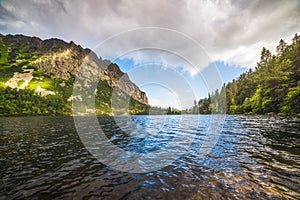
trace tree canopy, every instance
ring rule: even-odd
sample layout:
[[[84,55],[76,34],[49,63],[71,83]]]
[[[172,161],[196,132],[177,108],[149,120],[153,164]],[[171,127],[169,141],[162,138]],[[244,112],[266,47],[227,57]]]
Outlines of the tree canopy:
[[[295,114],[300,113],[300,37],[296,33],[291,44],[288,45],[285,41],[281,39],[276,49],[276,53],[272,54],[269,50],[264,47],[262,48],[260,61],[257,64],[256,70],[249,69],[249,71],[240,75],[238,79],[228,83],[222,87],[221,92],[217,91],[209,96],[208,98],[200,99],[198,103],[199,107],[199,112],[203,114],[211,113],[215,107],[214,113],[223,113],[217,106],[223,103],[218,97],[222,91],[226,93],[226,113],[237,114],[251,113],[258,114],[274,113]],[[212,103],[212,99],[216,99],[216,101]]]

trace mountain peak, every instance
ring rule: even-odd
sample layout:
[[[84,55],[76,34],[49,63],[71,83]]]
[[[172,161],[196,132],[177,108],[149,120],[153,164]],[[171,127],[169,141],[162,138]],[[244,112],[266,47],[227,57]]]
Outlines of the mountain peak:
[[[43,81],[48,80],[55,84],[59,83],[59,86],[52,87],[52,89],[56,87],[61,88],[68,82],[74,82],[75,78],[79,71],[80,67],[86,60],[99,68],[101,73],[100,78],[101,81],[107,82],[108,86],[112,88],[117,87],[137,101],[145,105],[148,105],[148,100],[146,94],[139,89],[135,84],[131,82],[127,74],[121,71],[118,65],[108,60],[102,60],[102,58],[97,56],[92,50],[83,48],[72,41],[68,43],[60,39],[54,38],[43,40],[36,37],[30,37],[22,35],[2,35],[0,38],[1,48],[1,52],[5,52],[4,58],[1,58],[0,65],[0,77],[5,76],[6,83],[15,86],[22,83],[22,88],[29,88],[41,91],[44,89],[51,89],[51,87],[42,88],[46,85]],[[18,80],[19,82],[13,83],[13,79],[14,75],[22,78],[24,73],[28,73],[23,77],[31,77],[31,80]],[[62,95],[70,97],[71,93],[68,91],[68,95],[64,94]],[[53,91],[55,94],[62,93],[54,90]],[[50,92],[43,92],[43,94],[53,94]],[[27,68],[32,70],[26,70]],[[19,85],[17,88],[20,89]]]

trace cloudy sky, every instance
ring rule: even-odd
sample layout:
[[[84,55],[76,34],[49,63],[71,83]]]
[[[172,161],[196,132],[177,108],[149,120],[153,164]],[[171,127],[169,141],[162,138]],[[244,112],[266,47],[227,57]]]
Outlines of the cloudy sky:
[[[264,45],[274,52],[276,46],[281,38],[289,42],[295,33],[300,31],[300,1],[294,0],[178,0],[165,0],[161,1],[155,0],[90,0],[84,1],[76,0],[0,0],[0,33],[5,34],[21,34],[38,36],[44,39],[55,37],[74,42],[84,47],[95,49],[107,38],[126,32],[144,27],[157,27],[176,32],[201,46],[210,61],[216,63],[224,82],[229,81],[247,68],[255,67],[255,63],[259,61],[260,51]],[[146,45],[151,40],[155,47],[163,44],[163,48],[186,55],[196,54],[190,58],[199,57],[199,51],[193,52],[189,45],[185,45],[185,40],[177,41],[175,37],[158,37],[159,33],[146,34],[145,43],[141,43],[141,37],[130,36],[121,46],[127,46],[127,50],[134,48],[136,44]],[[131,68],[128,64],[137,64],[150,57],[134,53],[117,60],[125,65],[120,67],[124,70]],[[181,66],[182,72],[186,72],[189,76],[194,77],[198,72],[186,66],[182,61],[177,66]],[[196,92],[196,97],[202,96],[205,92]],[[115,57],[121,55],[98,55],[100,56]],[[204,62],[200,72],[208,63]],[[171,65],[175,65],[170,60],[166,59]]]

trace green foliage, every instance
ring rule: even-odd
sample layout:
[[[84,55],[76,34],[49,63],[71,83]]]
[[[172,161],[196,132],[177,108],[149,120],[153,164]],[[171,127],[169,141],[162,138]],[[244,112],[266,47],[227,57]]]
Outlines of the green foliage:
[[[183,112],[177,109],[172,107],[172,109],[170,106],[166,109],[159,108],[160,112],[156,113],[155,112],[154,114],[160,114],[175,115],[179,115]],[[152,113],[151,111],[151,114],[153,114],[153,111]]]
[[[26,66],[29,68],[31,67],[30,63],[37,58],[38,55],[42,55],[40,53],[31,51],[27,48],[16,44],[12,46],[12,45],[7,44],[3,41],[0,38],[0,81],[5,82],[12,78],[15,72],[21,72],[23,71],[22,67]]]
[[[239,78],[227,84],[221,91],[226,87],[226,95],[227,99],[226,106],[227,113],[237,114],[248,113],[260,114],[275,113],[296,114],[300,113],[300,37],[296,34],[291,45],[289,45],[282,40],[281,39],[276,49],[278,54],[272,55],[270,51],[265,48],[262,49],[260,62],[258,62],[255,71],[249,70],[248,72],[241,74]],[[199,107],[200,113],[209,113],[209,104],[213,111],[218,113],[223,106],[222,98],[219,98],[221,94],[217,91],[208,98],[212,99],[210,104],[207,98],[199,100]]]
[[[251,108],[253,113],[258,114],[260,114],[262,109],[262,105],[261,92],[261,86],[259,85],[256,90],[252,97],[250,99]]]
[[[285,113],[289,113],[294,114],[300,113],[300,82],[299,80],[296,87],[290,88],[285,100],[286,100],[286,105],[285,105],[281,108],[281,112]]]
[[[21,72],[23,71],[21,66],[18,66],[14,64],[10,65],[8,65],[2,64],[4,65],[0,65],[0,81],[4,82],[8,81],[11,77],[12,78],[15,72]]]
[[[1,41],[0,42],[0,64],[7,63],[8,61],[8,50],[6,45]]]
[[[34,71],[33,71],[32,75],[35,77],[38,77],[39,78],[44,76],[44,74],[42,70],[43,69],[38,68]]]
[[[39,85],[43,88],[49,90],[56,91],[54,90],[58,89],[58,81],[54,80],[56,79],[47,78],[43,78],[42,81],[40,81]]]
[[[198,105],[199,109],[199,113],[202,114],[210,114],[212,110],[212,108],[211,99],[210,94],[208,98],[206,98],[199,100]]]
[[[26,89],[22,90],[13,89],[9,87],[4,88],[0,86],[0,116],[17,115],[67,115],[71,114],[71,107],[69,102],[65,102],[60,96],[54,95],[49,95],[45,97],[40,96],[35,92],[31,90]]]
[[[229,112],[231,114],[238,114],[239,112],[239,106],[235,105],[230,105]]]
[[[135,115],[148,114],[149,112],[150,107],[132,98],[127,94],[118,88],[114,88],[114,89],[109,85],[107,81],[101,80],[100,80],[97,87],[97,91],[95,100],[96,114],[101,115],[107,115],[113,112],[115,115],[119,115],[128,114]],[[112,96],[113,98],[113,104],[111,103],[112,101]]]
[[[150,108],[149,106],[142,103],[132,98],[130,98],[129,105],[129,114],[134,115],[140,115],[149,114],[149,110]]]
[[[19,80],[17,83],[18,87],[19,87],[26,81],[24,80]]]
[[[68,100],[72,94],[75,77],[73,76],[68,80],[61,79],[52,77],[44,73],[42,69],[34,65],[34,61],[44,55],[38,45],[26,42],[11,42],[0,37],[0,101],[0,116],[13,115],[67,115],[71,114],[71,106],[72,102]],[[97,88],[97,92],[95,100],[96,110],[96,114],[101,115],[108,115],[112,113],[111,104],[111,100],[113,88],[109,85],[107,81],[99,81]],[[12,78],[15,72],[19,72],[22,73],[25,67],[28,69],[33,69],[32,73],[33,77],[24,90],[13,89],[5,86],[5,82]],[[149,111],[149,106],[142,103],[131,98],[125,93],[121,93],[118,98],[122,103],[126,99],[130,115],[131,114],[147,114]],[[47,90],[54,91],[56,95],[48,95],[44,97],[39,95],[35,91],[39,85],[42,88]],[[24,79],[16,83],[19,86],[23,85]],[[82,110],[85,111],[85,105],[82,105]],[[53,49],[50,51],[58,51],[58,49],[51,48]],[[123,110],[120,114],[124,114]]]
[[[95,100],[96,114],[99,115],[107,115],[111,113],[112,112],[111,105],[111,99],[113,90],[109,85],[107,81],[104,81],[100,80],[97,87],[97,91]]]
[[[35,78],[33,78],[28,84],[25,89],[32,90],[36,90],[39,83],[37,79]]]

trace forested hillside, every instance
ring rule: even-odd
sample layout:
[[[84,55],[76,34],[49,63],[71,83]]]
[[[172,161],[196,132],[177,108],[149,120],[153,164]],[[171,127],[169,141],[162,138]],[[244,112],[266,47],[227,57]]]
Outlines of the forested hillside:
[[[300,35],[295,34],[291,44],[287,44],[284,40],[280,40],[279,44],[276,49],[276,53],[272,54],[269,50],[264,47],[261,52],[261,56],[260,60],[257,64],[256,68],[240,75],[238,79],[224,85],[220,91],[218,90],[211,94],[207,98],[199,100],[198,105],[194,105],[198,108],[200,113],[205,114],[215,111],[217,113],[222,113],[222,106],[219,106],[225,103],[225,98],[219,98],[226,95],[226,112],[233,114],[244,114],[248,113],[259,114],[275,113],[292,114],[300,114]]]
[[[127,74],[123,73],[117,65],[107,60],[103,60],[89,49],[85,49],[71,41],[68,43],[62,40],[56,39],[52,39],[42,40],[36,37],[31,37],[20,35],[7,35],[5,36],[0,34],[0,116],[21,115],[72,115],[72,103],[74,98],[82,98],[81,96],[75,97],[72,95],[75,78],[82,63],[85,62],[91,65],[94,65],[101,70],[101,74],[97,89],[95,92],[95,109],[97,115],[102,115],[123,114],[128,112],[120,109],[112,110],[111,99],[114,89],[118,90],[117,99],[119,102],[128,104],[129,114],[138,114],[147,113],[149,109],[148,100],[146,94],[140,90],[135,84],[131,82]],[[81,114],[86,114],[88,111],[84,109],[86,105],[82,104]],[[86,81],[89,81],[91,73],[86,72]]]

